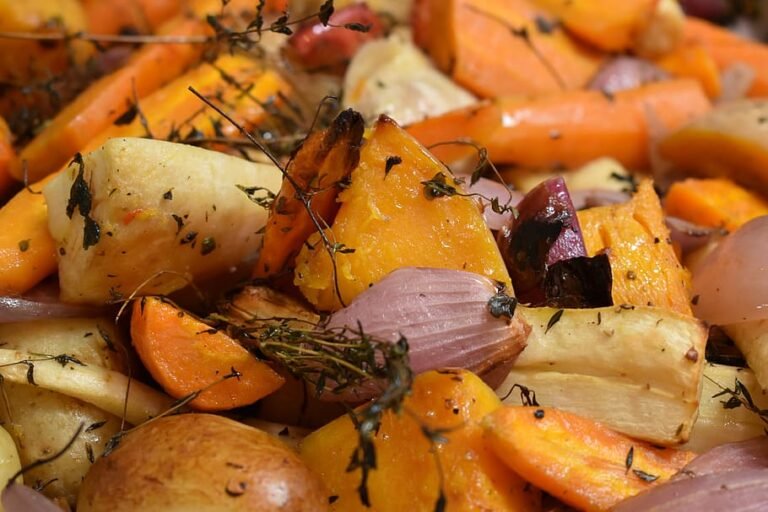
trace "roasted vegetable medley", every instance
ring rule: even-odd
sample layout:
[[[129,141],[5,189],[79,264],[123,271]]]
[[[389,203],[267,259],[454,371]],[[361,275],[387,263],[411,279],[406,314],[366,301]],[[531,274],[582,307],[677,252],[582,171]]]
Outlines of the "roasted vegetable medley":
[[[0,0],[0,512],[245,511],[337,511],[658,512],[768,509],[768,144],[768,4],[741,0]]]

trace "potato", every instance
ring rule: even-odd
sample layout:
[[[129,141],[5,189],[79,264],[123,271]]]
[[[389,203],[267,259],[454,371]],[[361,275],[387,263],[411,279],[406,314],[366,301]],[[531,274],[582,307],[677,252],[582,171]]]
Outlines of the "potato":
[[[524,385],[536,392],[537,399],[542,405],[560,408],[604,423],[614,429],[634,437],[662,445],[680,444],[687,440],[698,411],[707,331],[701,322],[693,318],[658,308],[611,306],[606,308],[557,310],[549,308],[530,308],[518,307],[517,311],[532,328],[526,349],[522,352],[505,381],[496,391],[510,404],[520,405],[520,393],[509,391],[514,384]]]
[[[78,512],[179,511],[215,512],[318,511],[327,509],[328,495],[319,478],[306,467],[299,457],[278,439],[262,431],[219,416],[204,414],[190,414],[162,418],[148,423],[127,436],[111,454],[97,461],[86,476],[80,489],[77,506]]]
[[[0,427],[0,482],[6,482],[21,469],[21,465],[19,455],[15,444],[12,437],[5,428]],[[20,475],[16,481],[23,484],[23,475]],[[2,506],[0,503],[0,512],[2,512]]]
[[[475,97],[437,70],[428,59],[411,41],[410,32],[396,32],[388,38],[371,42],[362,47],[351,61],[345,77],[343,104],[358,111],[367,119],[374,119],[380,114],[386,114],[399,123],[405,125],[470,105],[476,102]]]
[[[29,486],[44,485],[43,493],[51,498],[63,498],[71,504],[75,503],[78,488],[93,461],[102,454],[105,445],[113,435],[119,431],[121,423],[118,418],[94,406],[73,398],[35,386],[6,383],[4,387],[8,400],[7,404],[0,402],[0,418],[15,441],[22,465],[26,465],[57,452],[67,444],[82,422],[85,428],[70,449],[54,461],[36,468],[25,474],[25,481]]]
[[[228,273],[258,252],[261,240],[260,229],[265,225],[267,210],[252,201],[238,186],[249,187],[259,186],[273,192],[280,187],[282,175],[274,165],[252,163],[220,153],[184,145],[155,140],[135,138],[109,139],[100,149],[83,156],[82,166],[75,162],[45,187],[44,192],[49,209],[49,229],[58,246],[61,299],[72,302],[101,303],[121,298],[136,292],[143,294],[165,294],[184,287],[190,279],[201,280]]]
[[[23,351],[36,359],[64,354],[74,357],[88,366],[73,365],[75,372],[68,372],[58,361],[34,362],[32,377],[38,386],[27,384],[26,365],[15,365],[2,368],[4,381],[0,403],[0,420],[5,425],[16,444],[21,462],[26,465],[57,451],[64,446],[82,423],[86,429],[93,427],[82,433],[70,450],[54,461],[28,472],[25,479],[30,486],[50,482],[42,491],[51,498],[60,498],[74,505],[78,486],[93,460],[102,453],[105,444],[120,428],[120,419],[94,405],[45,386],[48,369],[62,371],[63,375],[54,379],[58,384],[71,385],[76,382],[77,368],[96,370],[100,367],[120,371],[127,370],[126,352],[121,347],[122,341],[112,321],[98,318],[70,318],[0,325],[0,340],[3,354],[15,351]],[[118,396],[113,413],[121,413],[122,396]],[[109,387],[99,386],[99,390],[106,391]],[[14,360],[27,358],[23,356]]]

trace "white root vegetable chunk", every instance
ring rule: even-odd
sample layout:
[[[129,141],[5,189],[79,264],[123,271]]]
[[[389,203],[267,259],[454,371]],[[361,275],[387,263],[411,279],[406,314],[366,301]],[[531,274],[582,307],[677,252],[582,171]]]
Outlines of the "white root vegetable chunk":
[[[661,445],[675,445],[686,441],[696,418],[699,402],[707,332],[702,323],[694,318],[657,308],[639,307],[629,309],[614,306],[594,309],[518,308],[519,315],[531,326],[527,347],[519,356],[512,370],[497,391],[506,403],[520,405],[520,394],[511,388],[517,383],[535,391],[538,402],[542,405],[556,407],[597,420],[623,433]]]
[[[408,124],[476,103],[476,98],[435,68],[431,62],[411,41],[410,32],[397,32],[386,39],[372,41],[363,46],[351,61],[344,82],[344,105],[359,111],[366,119],[374,119],[383,113],[388,115],[402,125]]]
[[[699,452],[703,452],[720,445],[750,439],[764,434],[766,425],[756,413],[742,406],[730,408],[723,405],[732,397],[730,394],[721,394],[724,389],[735,390],[737,379],[748,392],[756,407],[768,410],[768,396],[760,387],[752,371],[743,368],[706,363],[704,367],[704,376],[699,414],[688,441],[684,448]]]
[[[732,339],[743,354],[748,365],[754,373],[756,379],[762,389],[768,389],[768,320],[755,320],[751,321],[728,325],[723,327],[726,334]]]
[[[151,418],[159,415],[171,407],[173,399],[135,380],[131,380],[121,373],[96,366],[81,364],[65,359],[8,349],[0,349],[0,374],[5,382],[16,384],[33,384],[47,390],[57,392],[91,404],[134,425],[138,425]]]
[[[184,287],[191,280],[202,280],[216,277],[254,257],[260,246],[261,238],[260,230],[266,222],[268,211],[252,201],[240,187],[261,187],[271,192],[278,190],[281,183],[281,173],[274,165],[253,163],[220,153],[185,145],[139,138],[110,139],[99,149],[82,157],[45,187],[44,193],[49,209],[49,229],[59,248],[59,275],[62,299],[71,302],[102,303],[130,295],[137,290],[142,294],[165,294]]]

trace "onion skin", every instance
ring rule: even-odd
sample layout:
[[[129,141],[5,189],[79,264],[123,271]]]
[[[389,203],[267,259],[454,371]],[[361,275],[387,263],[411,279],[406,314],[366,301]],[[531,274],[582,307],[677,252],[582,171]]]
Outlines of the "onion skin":
[[[692,462],[688,464],[676,478],[684,478],[697,477],[727,471],[737,471],[759,469],[768,470],[768,436],[761,436],[753,439],[735,443],[731,443],[718,446],[695,458]]]
[[[666,216],[665,222],[670,231],[670,236],[673,242],[678,244],[683,254],[685,254],[705,246],[714,237],[723,235],[728,233],[718,228],[700,226],[676,217],[670,216]]]
[[[588,88],[602,91],[609,94],[613,94],[624,90],[636,88],[648,83],[668,79],[669,74],[651,63],[642,59],[624,56],[615,58],[602,67],[589,83]]]
[[[454,367],[468,369],[482,376],[501,366],[510,364],[524,348],[529,328],[517,315],[510,319],[505,317],[494,318],[490,313],[488,302],[497,292],[496,285],[490,280],[478,274],[454,270],[409,267],[395,270],[377,284],[361,294],[347,307],[333,314],[326,328],[357,328],[359,321],[365,333],[394,342],[402,335],[408,340],[410,365],[415,374],[442,367]],[[374,388],[365,386],[350,393],[325,393],[320,397],[329,400],[361,400],[370,397]]]
[[[693,290],[693,309],[696,316],[714,325],[725,325],[768,318],[768,260],[765,255],[768,254],[768,216],[763,216],[744,224],[741,228],[727,236],[697,265],[693,274],[692,286]]]
[[[614,512],[676,512],[685,511],[708,512],[752,512],[764,509],[768,499],[768,469],[750,469],[742,471],[729,471],[710,474],[695,478],[673,480],[622,502],[613,509]]]
[[[59,302],[40,302],[20,297],[0,296],[0,323],[11,323],[54,318],[94,317],[100,315],[104,312],[104,308],[99,308],[80,305],[76,305]]]

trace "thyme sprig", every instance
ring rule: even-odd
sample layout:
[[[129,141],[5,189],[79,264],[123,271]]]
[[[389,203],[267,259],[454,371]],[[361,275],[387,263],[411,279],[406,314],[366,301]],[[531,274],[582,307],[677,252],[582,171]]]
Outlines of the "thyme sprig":
[[[371,506],[368,485],[369,472],[377,468],[377,461],[374,440],[386,411],[398,413],[402,410],[404,400],[410,394],[413,378],[408,355],[408,342],[404,336],[394,343],[368,335],[358,323],[357,328],[295,328],[287,319],[273,323],[265,328],[261,326],[255,331],[239,328],[239,338],[298,377],[314,386],[316,394],[331,393],[340,394],[350,390],[358,390],[361,394],[358,399],[363,398],[369,393],[375,397],[362,408],[348,412],[357,432],[358,444],[351,456],[347,471],[361,471],[361,480],[357,490],[361,501],[367,507]]]
[[[741,407],[757,415],[766,426],[766,433],[768,433],[768,409],[762,409],[755,403],[748,388],[736,377],[733,389],[725,387],[720,384],[709,377],[704,376],[722,390],[711,397],[713,398],[726,397],[728,399],[720,401],[724,409],[735,409]]]

